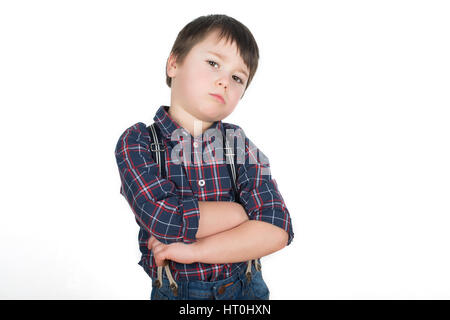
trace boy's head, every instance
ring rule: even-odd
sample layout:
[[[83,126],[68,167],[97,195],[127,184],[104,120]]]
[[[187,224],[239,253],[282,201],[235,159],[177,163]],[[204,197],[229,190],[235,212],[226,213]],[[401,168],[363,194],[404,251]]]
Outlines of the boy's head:
[[[259,54],[258,46],[251,32],[241,23],[233,18],[223,15],[210,15],[197,18],[185,26],[179,33],[170,53],[166,66],[166,82],[171,89],[171,105],[181,107],[199,120],[211,122],[223,119],[232,112],[243,95],[252,80],[257,69]],[[218,99],[210,94],[222,95],[224,102]]]

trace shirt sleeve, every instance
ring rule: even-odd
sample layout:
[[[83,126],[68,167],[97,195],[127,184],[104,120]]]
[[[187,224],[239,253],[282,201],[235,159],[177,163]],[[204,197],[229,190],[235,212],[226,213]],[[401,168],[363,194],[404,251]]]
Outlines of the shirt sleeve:
[[[269,160],[262,151],[258,149],[251,140],[247,137],[242,129],[238,127],[237,132],[238,143],[236,147],[237,155],[236,165],[237,169],[237,186],[241,203],[244,207],[248,215],[250,220],[256,220],[270,223],[283,229],[288,233],[288,246],[292,241],[294,236],[290,214],[280,193],[276,181],[271,176]],[[239,144],[239,138],[246,143]]]
[[[197,199],[193,197],[177,197],[175,184],[171,181],[160,177],[158,165],[153,159],[150,149],[150,137],[146,125],[140,122],[126,130],[120,137],[116,145],[115,154],[121,181],[120,193],[124,196],[131,208],[139,225],[161,242],[167,244],[174,242],[182,242],[189,243],[194,242],[198,227],[200,213]]]

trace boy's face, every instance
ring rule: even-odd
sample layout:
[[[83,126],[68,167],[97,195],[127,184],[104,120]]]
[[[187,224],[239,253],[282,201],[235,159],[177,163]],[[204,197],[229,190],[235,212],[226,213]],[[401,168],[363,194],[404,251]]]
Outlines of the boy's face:
[[[208,122],[212,122],[224,119],[234,110],[244,92],[248,78],[249,70],[239,55],[235,44],[226,43],[225,37],[218,42],[218,31],[213,31],[207,37],[192,48],[181,65],[177,63],[172,54],[169,58],[167,66],[167,73],[171,79],[171,106],[181,107],[197,119]],[[210,94],[222,95],[223,102]]]

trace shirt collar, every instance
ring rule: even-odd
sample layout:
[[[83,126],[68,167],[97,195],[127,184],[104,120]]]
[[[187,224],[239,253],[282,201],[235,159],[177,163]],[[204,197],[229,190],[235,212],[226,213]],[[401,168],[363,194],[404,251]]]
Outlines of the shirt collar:
[[[178,129],[182,129],[186,135],[190,135],[188,131],[182,127],[176,122],[172,118],[169,114],[168,111],[170,107],[169,106],[161,105],[157,111],[153,119],[159,127],[162,134],[166,139],[170,140],[173,132]],[[223,135],[223,124],[220,120],[213,123],[209,129],[216,129],[220,130]],[[193,139],[192,134],[190,139]]]

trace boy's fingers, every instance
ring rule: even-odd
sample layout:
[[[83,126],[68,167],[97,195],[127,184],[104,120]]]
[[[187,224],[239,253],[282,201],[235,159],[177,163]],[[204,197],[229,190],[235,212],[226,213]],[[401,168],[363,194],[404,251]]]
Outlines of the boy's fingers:
[[[162,245],[156,245],[153,250],[154,258],[155,258],[155,262],[157,266],[164,266],[168,264],[168,260],[166,259],[168,256],[167,246],[160,244]]]
[[[148,241],[148,246],[147,244],[148,249],[150,249],[155,246],[160,244],[162,243],[158,241],[154,236],[150,236],[149,240]]]
[[[159,249],[157,249],[154,253],[155,261],[158,267],[159,266],[164,266],[166,264],[165,261],[163,251]]]
[[[149,250],[150,249],[152,248],[153,236],[151,236],[148,240],[147,246]]]
[[[164,266],[168,264],[168,260],[165,259],[167,246],[164,244],[158,241],[155,237],[151,236],[150,237],[148,241],[148,249],[152,250],[154,256],[155,262],[157,266]]]
[[[158,242],[152,242],[151,249],[152,250],[155,252],[158,248],[160,249],[164,248],[165,245]]]
[[[166,263],[167,265],[166,260],[163,260],[160,259],[156,260],[156,262],[157,266],[161,266],[161,267],[166,265]]]

